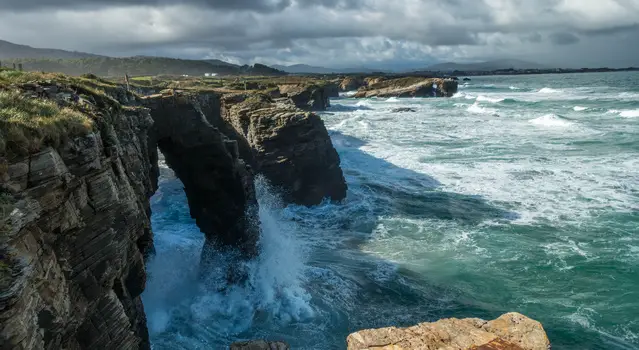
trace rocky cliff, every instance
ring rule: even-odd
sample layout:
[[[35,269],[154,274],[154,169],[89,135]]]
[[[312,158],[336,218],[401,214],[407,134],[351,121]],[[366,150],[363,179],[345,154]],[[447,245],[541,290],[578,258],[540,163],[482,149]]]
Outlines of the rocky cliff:
[[[331,86],[327,88],[326,86],[314,84],[288,84],[279,86],[280,96],[287,99],[289,103],[300,109],[310,111],[324,111],[329,105],[330,107],[329,97],[334,97],[335,91]]]
[[[144,258],[153,251],[149,201],[157,186],[157,148],[163,152],[168,163],[184,183],[192,215],[207,238],[205,247],[222,245],[238,247],[248,258],[256,254],[259,229],[252,172],[239,157],[237,143],[229,139],[205,119],[200,101],[174,96],[159,96],[141,100],[120,88],[82,79],[70,80],[61,76],[59,84],[48,77],[26,75],[17,82],[0,86],[0,147],[0,324],[0,349],[149,349],[144,310],[140,296],[145,287],[146,277]]]
[[[50,83],[44,86],[37,84],[15,85],[2,92],[15,100],[3,99],[3,108],[31,106],[29,101],[36,99],[41,113],[55,112],[55,105],[40,101],[49,99],[67,108],[59,111],[83,113],[90,122],[86,129],[71,131],[56,141],[47,133],[37,149],[3,149],[5,170],[0,172],[0,181],[5,203],[2,219],[4,227],[0,237],[0,268],[2,273],[0,295],[0,348],[8,349],[149,349],[144,310],[140,296],[145,287],[146,277],[143,256],[152,249],[152,234],[149,219],[149,197],[153,191],[147,133],[152,124],[151,116],[144,108],[124,107],[100,94],[76,94],[81,88]],[[32,136],[37,130],[19,126],[9,119],[3,119],[3,131],[23,132],[22,136]],[[3,133],[7,146],[16,141],[16,134]]]
[[[319,204],[324,198],[339,200],[345,198],[347,186],[340,165],[340,160],[322,120],[316,114],[302,111],[289,104],[275,103],[267,96],[238,94],[224,97],[222,118],[240,134],[252,148],[257,170],[266,176],[275,187],[281,190],[285,201],[305,205]]]

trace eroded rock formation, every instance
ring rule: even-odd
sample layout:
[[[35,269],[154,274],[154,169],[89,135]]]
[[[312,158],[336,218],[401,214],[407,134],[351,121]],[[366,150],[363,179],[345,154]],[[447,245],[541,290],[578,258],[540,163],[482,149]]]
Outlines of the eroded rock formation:
[[[144,105],[148,107],[155,123],[150,134],[152,140],[164,155],[167,163],[183,183],[188,200],[191,214],[209,242],[217,245],[236,246],[247,256],[255,256],[259,234],[258,211],[252,172],[240,158],[237,141],[228,139],[216,128],[209,123],[203,109],[211,108],[210,103],[214,103],[204,97],[187,94],[177,95],[155,95],[144,99]]]
[[[346,77],[341,82],[339,87],[341,91],[354,91],[365,85],[364,79],[360,77]]]
[[[291,103],[293,105],[303,110],[312,111],[323,111],[330,105],[329,100],[330,94],[334,92],[329,89],[327,90],[324,86],[312,84],[290,84],[286,85],[280,85],[279,89],[281,96],[288,99]]]
[[[260,95],[233,95],[224,97],[222,117],[241,134],[252,148],[258,171],[266,176],[275,187],[281,190],[285,201],[306,205],[317,205],[325,198],[340,200],[345,198],[347,188],[340,165],[340,160],[321,118],[315,114],[302,111],[290,105],[275,103],[266,96]]]
[[[457,92],[458,85],[457,81],[450,79],[431,78],[408,77],[378,81],[376,81],[366,88],[359,89],[355,97],[359,98],[382,97],[450,97]]]
[[[548,350],[551,346],[542,325],[538,322],[517,313],[509,313],[491,321],[485,321],[477,318],[459,319],[454,318],[441,320],[431,323],[423,323],[409,328],[398,328],[394,327],[359,331],[348,336],[347,342],[349,350],[377,349],[382,350],[402,350],[421,349],[444,350]]]

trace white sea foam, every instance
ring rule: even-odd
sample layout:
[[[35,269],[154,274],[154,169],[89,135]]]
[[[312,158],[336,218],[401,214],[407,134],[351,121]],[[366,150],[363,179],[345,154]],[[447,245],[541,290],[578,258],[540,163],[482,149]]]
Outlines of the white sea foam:
[[[561,128],[572,126],[573,124],[572,122],[562,119],[554,114],[547,114],[540,117],[534,119],[528,120],[532,124],[537,125],[545,127],[563,127]]]
[[[497,103],[501,102],[505,100],[505,98],[499,98],[489,97],[482,95],[481,95],[477,97],[476,101],[482,102]]]
[[[622,111],[620,112],[620,116],[626,118],[639,118],[639,109],[635,110],[628,110]]]
[[[495,114],[497,110],[490,108],[483,107],[478,104],[479,103],[474,103],[474,104],[468,107],[467,110],[468,112],[476,114]]]
[[[563,91],[561,90],[554,89],[552,88],[544,87],[538,91],[538,93],[547,94],[555,94],[560,93]]]
[[[520,90],[522,89],[515,86],[509,86],[509,89],[512,90]]]
[[[400,102],[400,99],[396,97],[391,97],[389,98],[388,99],[384,101],[387,102],[392,103],[399,102]]]
[[[588,107],[580,106],[577,106],[573,107],[573,110],[576,111],[584,111],[588,109]]]
[[[635,118],[639,117],[639,109],[633,110],[622,110],[612,109],[605,112],[608,114],[617,114],[622,117],[627,118]]]
[[[341,92],[339,93],[340,97],[353,97],[356,93],[357,95],[357,91],[349,91],[345,92]]]
[[[210,251],[208,258],[213,260],[211,271],[206,271],[206,280],[199,279],[200,252],[203,240],[202,235],[194,224],[183,224],[181,232],[165,228],[162,232],[156,231],[157,255],[148,263],[149,279],[144,298],[145,305],[149,311],[149,328],[152,334],[164,332],[171,324],[173,317],[192,317],[222,334],[234,334],[247,330],[251,325],[255,312],[267,313],[275,322],[287,323],[312,317],[315,312],[310,305],[310,296],[302,286],[306,252],[305,246],[295,238],[296,227],[294,223],[282,219],[281,205],[263,178],[257,178],[256,183],[260,207],[259,215],[261,224],[260,253],[257,259],[249,262],[239,261],[235,252]],[[227,281],[229,270],[245,269],[247,277],[243,283],[231,286]],[[185,240],[188,235],[191,239]]]

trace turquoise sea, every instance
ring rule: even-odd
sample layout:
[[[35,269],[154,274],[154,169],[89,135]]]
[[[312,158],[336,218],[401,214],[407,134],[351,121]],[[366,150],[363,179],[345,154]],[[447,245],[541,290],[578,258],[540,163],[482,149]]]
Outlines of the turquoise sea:
[[[325,204],[312,208],[290,206],[282,210],[275,193],[262,179],[258,181],[262,228],[261,255],[248,265],[250,277],[243,285],[226,286],[226,269],[237,262],[228,251],[217,254],[219,268],[208,272],[210,279],[203,284],[197,277],[203,237],[191,219],[180,182],[164,167],[160,188],[152,204],[157,255],[148,263],[149,279],[144,297],[153,349],[223,349],[236,340],[263,338],[288,341],[294,349],[344,349],[347,334],[364,328],[411,325],[447,317],[478,317],[490,319],[514,310],[542,322],[555,349],[639,349],[639,73],[617,73],[472,77],[452,99],[351,99],[344,93],[322,116],[339,153],[350,192],[342,204]],[[398,107],[413,107],[417,112],[392,113]]]

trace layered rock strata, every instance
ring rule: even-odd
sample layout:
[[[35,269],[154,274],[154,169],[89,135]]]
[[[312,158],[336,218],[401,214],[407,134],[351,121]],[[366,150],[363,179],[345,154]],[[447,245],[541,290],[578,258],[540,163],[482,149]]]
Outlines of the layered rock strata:
[[[84,135],[70,139],[56,147],[45,147],[21,157],[11,157],[1,181],[3,197],[11,202],[4,206],[3,227],[0,237],[0,270],[1,275],[0,304],[0,349],[149,349],[144,310],[140,296],[145,287],[146,277],[143,255],[152,249],[152,236],[149,218],[149,197],[153,191],[148,149],[147,132],[153,123],[147,111],[141,108],[121,108],[116,104],[97,108],[64,86],[50,86],[50,96],[63,104],[69,99],[85,105],[85,110],[98,118],[94,129]],[[16,87],[27,90],[31,87]]]

